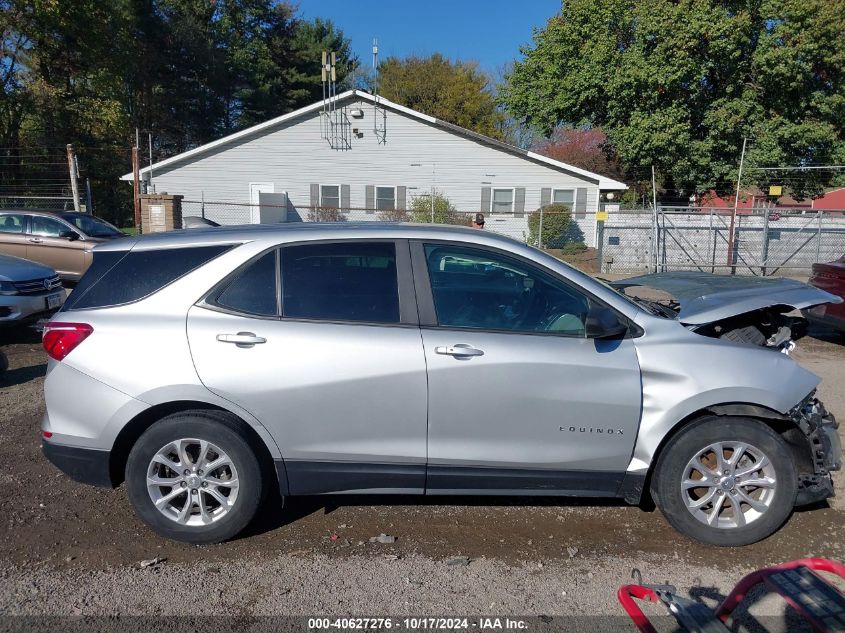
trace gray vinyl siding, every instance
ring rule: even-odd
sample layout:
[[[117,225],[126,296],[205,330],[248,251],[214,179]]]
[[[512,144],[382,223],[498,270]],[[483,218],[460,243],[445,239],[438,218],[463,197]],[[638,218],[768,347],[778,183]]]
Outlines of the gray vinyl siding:
[[[373,133],[373,104],[351,99],[347,107],[363,109],[364,118],[353,123],[364,133],[362,138],[353,138],[350,150],[335,150],[321,137],[319,115],[313,113],[249,137],[236,140],[197,156],[154,170],[155,191],[183,195],[185,200],[248,202],[250,182],[273,182],[276,193],[287,192],[289,203],[287,218],[292,221],[307,219],[312,200],[312,184],[348,185],[349,204],[353,209],[368,207],[367,192],[372,185],[404,187],[408,207],[415,196],[428,193],[432,184],[447,197],[459,211],[484,213],[488,220],[487,226],[497,231],[496,224],[517,239],[523,239],[527,233],[527,215],[541,205],[541,192],[545,189],[584,188],[586,217],[578,220],[588,244],[593,244],[599,190],[597,184],[580,176],[487,145],[401,113],[387,110],[387,143],[380,144]],[[519,188],[520,203],[524,192],[524,217],[498,217],[482,206],[482,200],[490,200],[482,191],[487,188]],[[249,222],[249,208],[229,208],[222,220],[226,223]],[[379,216],[362,212],[349,219],[374,221]],[[206,205],[206,216],[214,220],[214,205]]]

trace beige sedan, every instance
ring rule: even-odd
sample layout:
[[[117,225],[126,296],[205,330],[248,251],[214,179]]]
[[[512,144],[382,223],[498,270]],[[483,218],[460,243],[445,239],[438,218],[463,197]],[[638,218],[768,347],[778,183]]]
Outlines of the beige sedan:
[[[123,232],[104,220],[85,213],[56,211],[2,210],[0,214],[0,254],[12,255],[41,263],[56,270],[63,280],[78,281],[90,265],[93,247],[102,242],[126,236]]]

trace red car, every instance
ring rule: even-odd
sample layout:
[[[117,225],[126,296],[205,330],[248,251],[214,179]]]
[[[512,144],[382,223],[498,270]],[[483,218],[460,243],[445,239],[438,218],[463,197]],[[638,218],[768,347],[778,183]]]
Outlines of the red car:
[[[813,265],[809,284],[838,296],[845,298],[845,255],[839,259],[829,263],[818,263]],[[812,321],[823,323],[841,331],[845,331],[845,303],[833,304],[828,303],[816,306],[805,312],[805,316]]]

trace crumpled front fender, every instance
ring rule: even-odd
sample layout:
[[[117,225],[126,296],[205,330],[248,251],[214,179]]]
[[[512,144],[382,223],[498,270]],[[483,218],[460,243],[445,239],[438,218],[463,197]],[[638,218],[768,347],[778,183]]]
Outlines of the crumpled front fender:
[[[702,336],[688,330],[676,321],[643,315],[636,320],[647,333],[635,341],[641,371],[643,396],[640,428],[628,472],[647,472],[661,444],[677,425],[695,414],[717,406],[736,404],[762,407],[786,416],[818,386],[820,379],[787,356],[771,349],[738,344]]]

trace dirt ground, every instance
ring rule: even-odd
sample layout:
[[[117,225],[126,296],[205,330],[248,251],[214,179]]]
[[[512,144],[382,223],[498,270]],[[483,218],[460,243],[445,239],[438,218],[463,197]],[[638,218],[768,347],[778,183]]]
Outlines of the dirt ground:
[[[821,506],[797,512],[780,532],[763,542],[743,548],[721,549],[694,543],[677,534],[658,512],[648,512],[616,502],[531,498],[523,500],[493,498],[343,497],[289,500],[284,508],[270,503],[247,533],[232,542],[202,548],[164,540],[150,531],[133,515],[124,489],[104,490],[77,484],[58,472],[40,454],[38,427],[44,408],[41,388],[47,361],[36,332],[0,332],[0,344],[9,358],[10,369],[0,383],[0,522],[0,615],[218,614],[223,615],[310,614],[364,615],[376,613],[442,614],[454,610],[466,613],[541,614],[620,614],[614,590],[630,578],[632,566],[641,569],[646,580],[675,582],[686,593],[716,600],[751,568],[811,555],[845,559],[845,503],[840,496]],[[819,396],[841,420],[845,420],[845,337],[832,332],[815,330],[799,343],[794,358],[823,378]],[[369,538],[384,533],[398,537],[394,544],[370,544]],[[165,561],[142,569],[139,562],[157,557]],[[469,565],[447,563],[457,556],[469,557]],[[843,474],[837,474],[839,491],[845,490]],[[781,614],[784,607],[775,604],[770,613]]]

